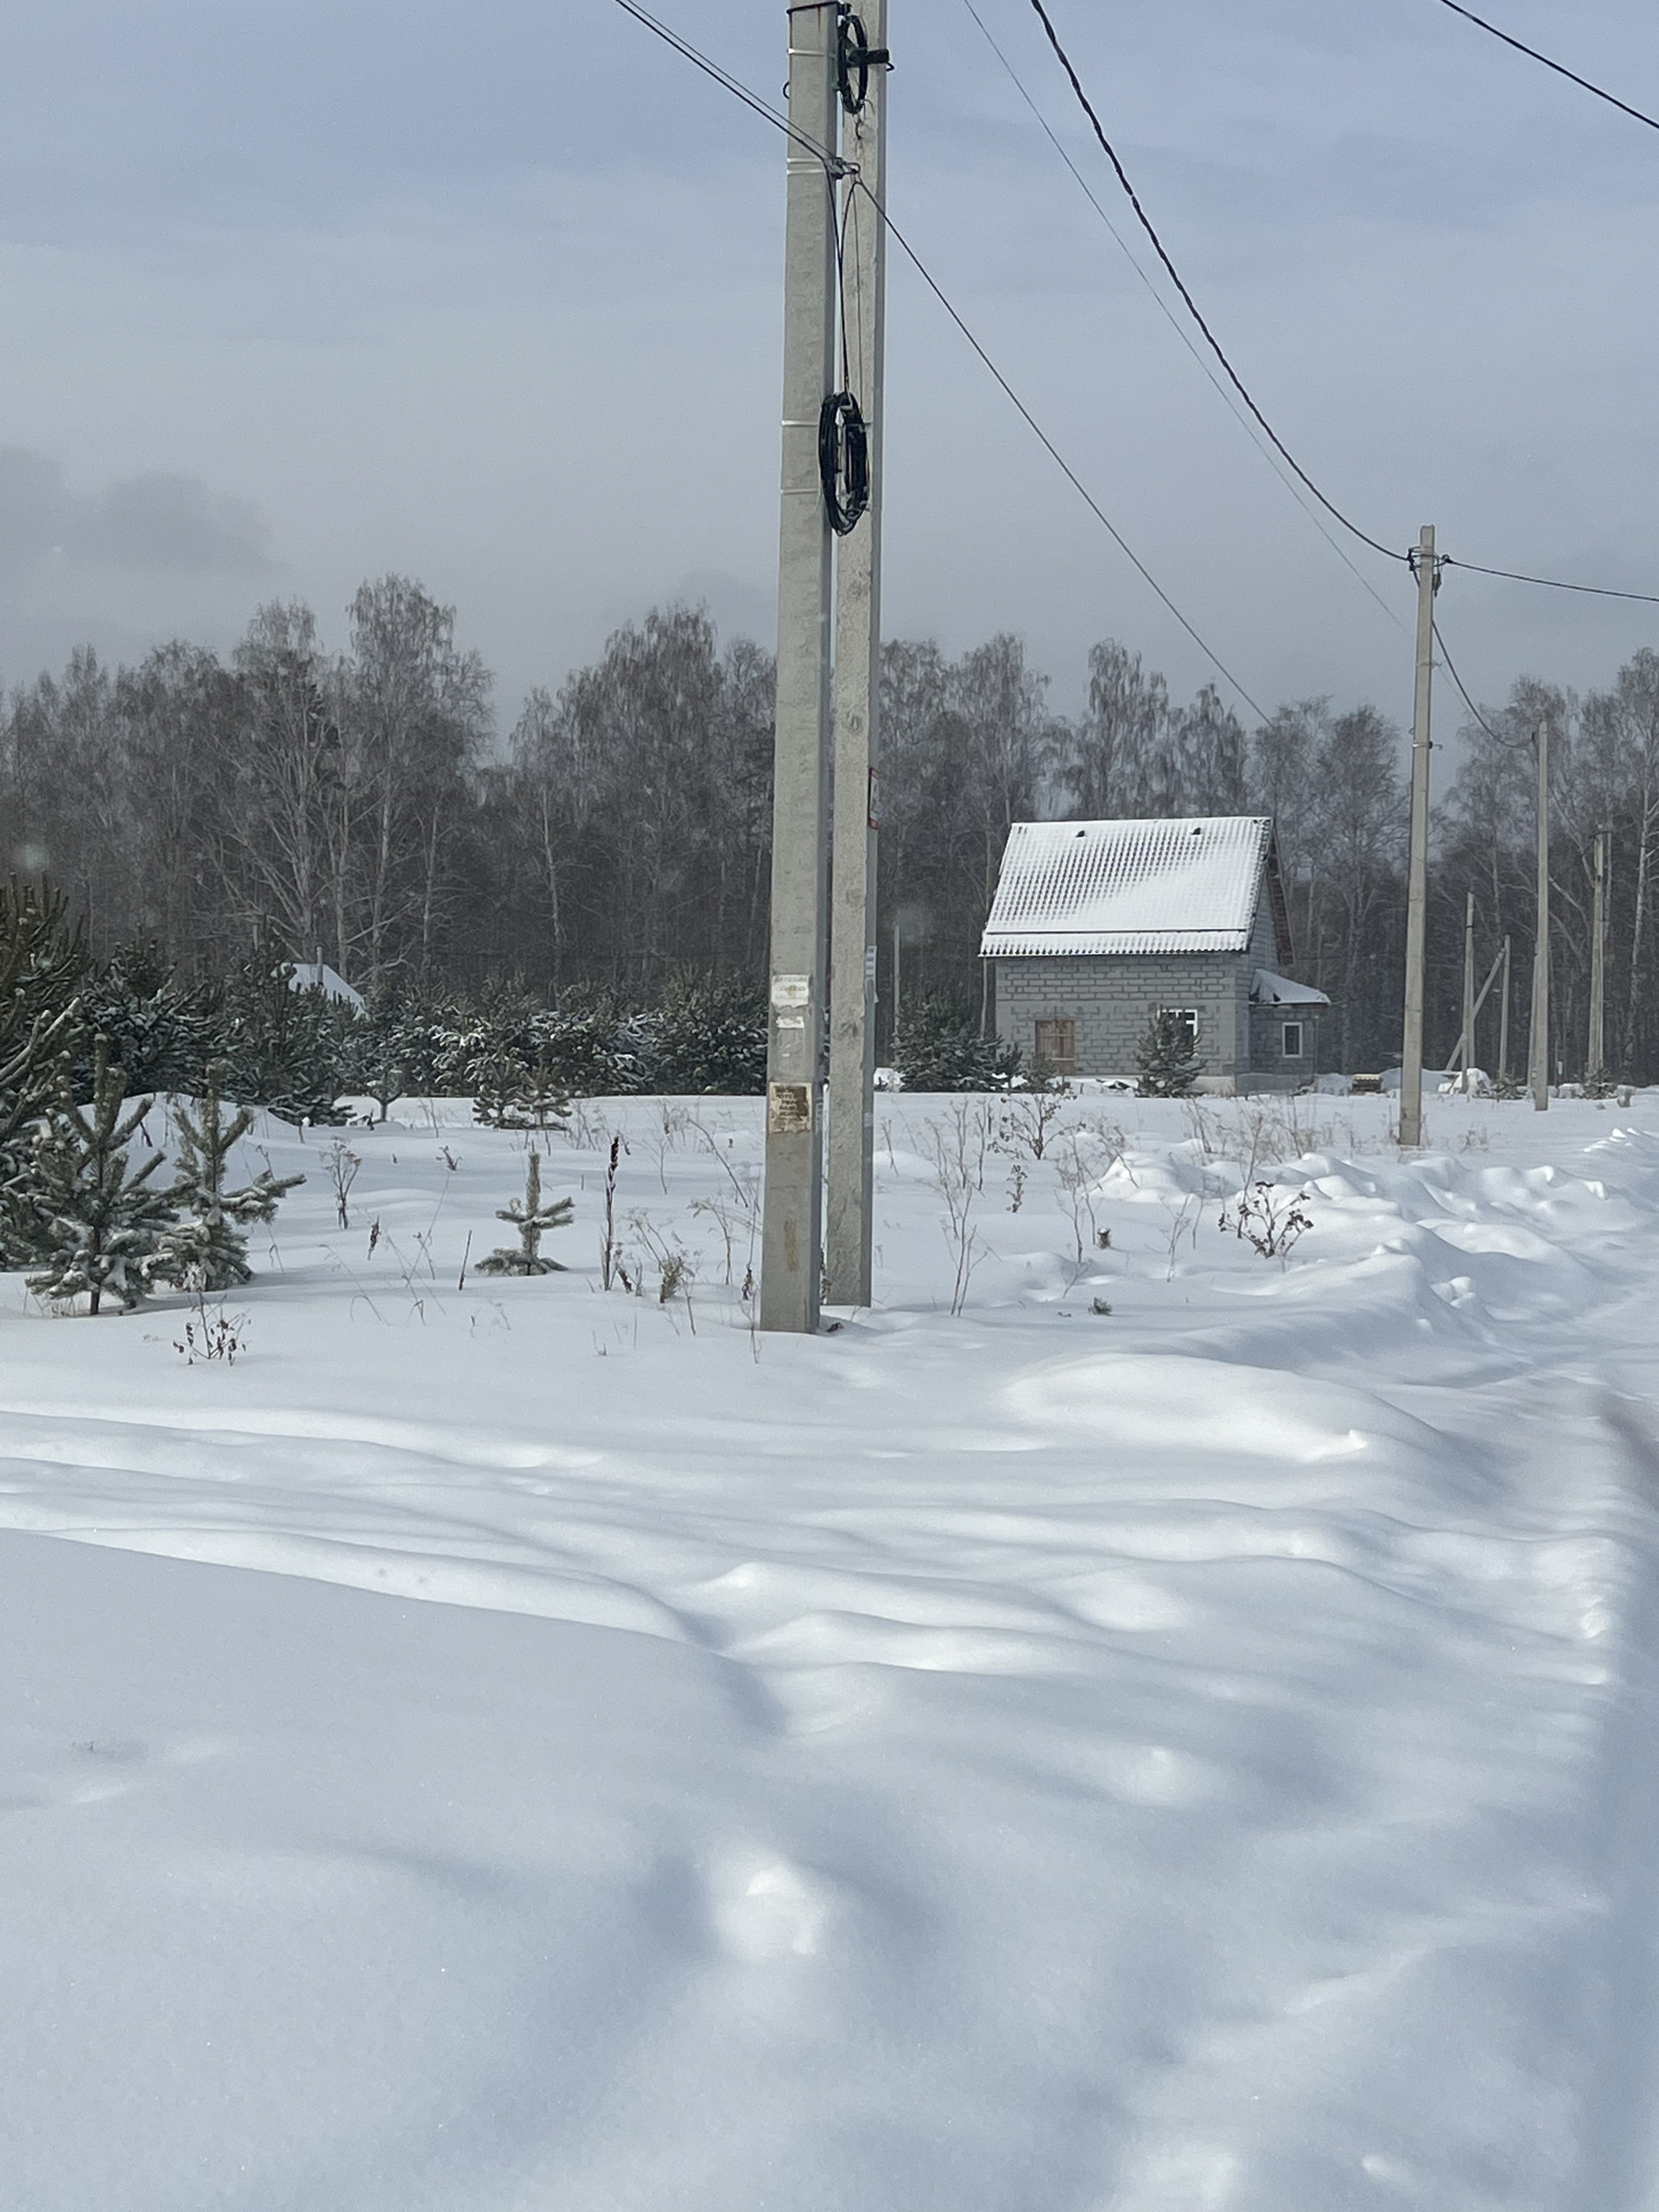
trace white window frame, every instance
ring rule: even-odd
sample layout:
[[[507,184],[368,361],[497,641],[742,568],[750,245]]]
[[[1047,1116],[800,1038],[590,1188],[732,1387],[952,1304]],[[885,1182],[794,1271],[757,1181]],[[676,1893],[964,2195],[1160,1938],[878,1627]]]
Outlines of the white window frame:
[[[1160,1007],[1155,1009],[1156,1017],[1172,1016],[1186,1023],[1190,1032],[1190,1048],[1195,1055],[1198,1049],[1200,1032],[1198,1010],[1193,1007]]]
[[[1300,1059],[1306,1056],[1306,1023],[1300,1020],[1283,1021],[1281,1029],[1281,1053],[1282,1058]],[[1289,1039],[1294,1031],[1297,1044],[1293,1051]]]

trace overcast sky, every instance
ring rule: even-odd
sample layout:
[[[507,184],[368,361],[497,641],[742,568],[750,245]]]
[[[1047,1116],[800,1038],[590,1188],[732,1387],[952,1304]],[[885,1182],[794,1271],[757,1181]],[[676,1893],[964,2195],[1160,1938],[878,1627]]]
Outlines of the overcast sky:
[[[83,639],[125,658],[175,633],[228,647],[262,598],[304,596],[334,643],[359,578],[403,569],[458,607],[461,633],[496,670],[504,727],[531,683],[556,684],[624,619],[679,596],[770,642],[775,540],[783,142],[603,0],[10,0],[1,18],[0,676],[27,678]],[[1654,283],[1659,138],[1425,0],[1050,0],[1098,108],[1210,321],[1302,464],[1373,534],[1402,547],[1431,519],[1445,550],[1494,564],[1659,591],[1659,296]],[[897,220],[1134,547],[1259,702],[1324,691],[1409,716],[1409,585],[1363,547],[1351,556],[1402,626],[1380,609],[1274,477],[1046,142],[961,0],[893,0],[890,200]],[[1212,672],[1086,512],[910,272],[896,264],[890,289],[886,629],[960,649],[1001,627],[1020,631],[1070,709],[1094,639],[1121,637],[1188,692]],[[1659,632],[1659,612],[1452,576],[1440,597],[1446,637],[1471,687],[1491,698],[1523,671],[1586,687]],[[1646,0],[1489,0],[1483,12],[1651,111],[1659,111],[1659,10]],[[976,4],[1141,261],[1148,260],[1025,0]],[[769,98],[782,86],[785,12],[772,0],[656,0],[659,12]]]

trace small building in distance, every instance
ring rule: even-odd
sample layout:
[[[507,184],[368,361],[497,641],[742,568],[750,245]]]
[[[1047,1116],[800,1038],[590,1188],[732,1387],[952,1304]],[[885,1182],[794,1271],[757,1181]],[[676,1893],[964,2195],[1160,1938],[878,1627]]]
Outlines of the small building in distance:
[[[334,969],[319,958],[315,963],[293,963],[289,987],[296,990],[321,990],[327,998],[349,1006],[359,1016],[366,1011],[363,995]]]
[[[1199,1070],[1196,1089],[1214,1093],[1294,1090],[1312,1083],[1319,1070],[1318,1029],[1326,995],[1291,978],[1294,954],[1271,822],[1268,817],[1014,823],[1009,837],[980,953],[993,963],[999,1033],[1033,1061],[1061,1076],[1134,1077],[1136,1050],[1158,1012],[1175,1010],[1189,1023]]]

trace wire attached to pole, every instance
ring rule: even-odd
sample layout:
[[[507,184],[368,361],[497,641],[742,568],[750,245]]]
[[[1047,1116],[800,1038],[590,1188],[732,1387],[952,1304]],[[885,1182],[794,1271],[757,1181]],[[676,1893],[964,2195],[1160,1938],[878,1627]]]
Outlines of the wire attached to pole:
[[[633,0],[616,0],[616,4],[709,79],[772,126],[823,166],[828,177],[836,181],[847,174],[847,168],[834,153],[797,128],[785,115]]]
[[[852,168],[793,128],[786,119],[632,0],[615,0],[626,12],[818,161],[830,181],[849,177],[855,191],[868,199],[874,213],[981,362],[1132,567],[1221,677],[1263,723],[1270,719],[1135,552],[999,368],[893,219],[883,203]]]

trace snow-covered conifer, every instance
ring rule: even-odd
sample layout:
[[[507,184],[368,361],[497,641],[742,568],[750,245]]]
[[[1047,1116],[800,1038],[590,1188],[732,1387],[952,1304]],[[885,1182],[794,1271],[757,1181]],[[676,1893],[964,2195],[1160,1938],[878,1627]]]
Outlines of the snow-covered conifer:
[[[569,1116],[570,1105],[564,1078],[543,1053],[525,1061],[501,1051],[480,1063],[474,1086],[475,1118],[497,1128],[546,1130],[562,1127]]]
[[[1185,1096],[1192,1088],[1198,1068],[1191,1018],[1177,1010],[1163,1009],[1155,1014],[1135,1054],[1140,1091],[1144,1096],[1173,1097]]]
[[[151,1184],[165,1157],[159,1150],[130,1173],[127,1148],[155,1101],[148,1096],[123,1114],[126,1078],[111,1060],[108,1038],[99,1035],[94,1044],[92,1096],[86,1109],[77,1104],[66,1071],[60,1101],[34,1141],[22,1180],[33,1227],[32,1243],[42,1266],[28,1279],[29,1289],[58,1303],[87,1294],[92,1314],[98,1314],[106,1290],[118,1298],[124,1310],[134,1308],[149,1291],[149,1265],[173,1218],[173,1194]]]
[[[178,1137],[178,1177],[170,1197],[184,1217],[163,1237],[149,1266],[153,1276],[193,1290],[216,1291],[239,1287],[251,1280],[242,1225],[272,1220],[280,1198],[305,1179],[302,1175],[278,1179],[267,1168],[249,1185],[228,1191],[224,1187],[231,1150],[252,1126],[253,1110],[243,1106],[226,1119],[219,1089],[219,1070],[209,1066],[207,1088],[193,1117],[187,1104],[175,1107],[173,1116]]]
[[[560,1263],[540,1255],[540,1240],[544,1231],[569,1224],[574,1204],[569,1197],[543,1202],[540,1189],[540,1155],[532,1148],[528,1154],[525,1197],[497,1211],[496,1217],[518,1228],[520,1238],[519,1249],[497,1249],[479,1262],[480,1273],[502,1275],[536,1276],[560,1269]]]

